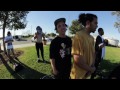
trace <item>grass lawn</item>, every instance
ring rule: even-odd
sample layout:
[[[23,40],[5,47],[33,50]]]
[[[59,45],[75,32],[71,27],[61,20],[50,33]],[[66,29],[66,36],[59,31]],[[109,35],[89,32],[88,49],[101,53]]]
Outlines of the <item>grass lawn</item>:
[[[101,64],[101,69],[103,73],[105,76],[109,75],[109,74],[116,66],[120,65],[120,48],[114,47],[106,47],[106,56],[104,61],[103,59],[103,62]]]
[[[21,50],[24,51],[23,56],[22,54],[19,58],[18,56],[20,62],[21,62],[24,67],[25,68],[21,71],[17,73],[12,72],[14,71],[13,69],[13,65],[8,62],[9,63],[1,64],[0,67],[0,79],[38,79],[47,74],[51,74],[51,67],[49,61],[49,45],[45,45],[47,46],[44,46],[45,58],[46,61],[47,59],[47,63],[43,63],[42,61],[39,63],[35,62],[37,61],[37,57],[35,48],[34,46],[32,47],[21,48],[17,50]],[[107,47],[106,50],[106,56],[105,60],[101,63],[101,68],[100,68],[105,76],[107,76],[109,73],[110,72],[118,65],[120,65],[120,48],[111,47]]]
[[[33,46],[34,47],[21,48],[17,50],[21,50],[24,51],[23,56],[22,54],[19,58],[19,61],[23,64],[25,68],[19,72],[18,73],[14,73],[13,70],[13,65],[8,62],[9,63],[0,65],[0,79],[15,79],[13,78],[18,79],[39,79],[46,74],[51,74],[51,69],[49,61],[49,53],[48,50],[49,52],[49,46],[44,46],[45,57],[45,61],[46,60],[48,61],[47,63],[43,63],[42,60],[39,64],[37,61],[37,57],[35,47]]]

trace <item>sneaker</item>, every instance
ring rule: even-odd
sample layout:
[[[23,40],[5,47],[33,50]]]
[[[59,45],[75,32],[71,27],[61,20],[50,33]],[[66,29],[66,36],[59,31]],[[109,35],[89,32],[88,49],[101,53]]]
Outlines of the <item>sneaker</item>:
[[[12,65],[12,61],[10,60],[9,61]]]
[[[39,57],[37,60],[38,64],[40,61]]]
[[[14,57],[14,59],[19,60],[17,57]]]
[[[43,63],[46,63],[45,59],[44,61],[43,59]]]

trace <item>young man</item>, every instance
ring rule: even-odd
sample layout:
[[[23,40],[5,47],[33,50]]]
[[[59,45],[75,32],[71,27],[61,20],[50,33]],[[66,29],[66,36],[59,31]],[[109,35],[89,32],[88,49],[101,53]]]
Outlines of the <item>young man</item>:
[[[66,23],[65,25],[66,19],[64,18],[60,18],[56,20],[55,19],[54,25],[55,23],[55,29],[56,31],[59,35],[54,39],[52,41],[50,45],[50,59],[52,70],[52,72],[56,79],[68,79],[70,78],[71,64],[71,45],[72,43],[71,38],[70,38],[65,34],[67,29],[66,30],[67,26]]]
[[[105,56],[105,41],[103,37],[101,36],[104,35],[104,32],[102,28],[99,28],[98,31],[99,34],[96,39],[95,48],[96,55],[95,64],[96,70],[97,70],[100,63],[104,58]],[[96,71],[92,74],[91,79],[94,79],[96,72]]]
[[[10,59],[10,52],[11,50],[15,59],[16,59],[14,51],[12,41],[13,43],[13,38],[10,31],[9,32],[8,30],[7,35],[4,40],[5,42],[6,44],[7,42],[7,46],[8,56]]]
[[[98,22],[97,21],[97,16],[93,14],[81,14],[79,15],[79,19],[80,25],[81,23],[84,27],[83,29],[76,33],[73,39],[72,46],[72,50],[73,60],[74,58],[73,66],[71,72],[71,79],[85,79],[92,74],[95,70],[94,64],[95,58],[94,40],[94,38],[89,34],[93,32],[93,34],[96,30]]]
[[[42,37],[45,38],[43,32],[42,33],[42,28],[39,26],[36,27],[37,33],[35,33],[34,39],[36,39],[36,46],[35,44],[37,53],[38,58],[37,61],[40,62],[40,59],[39,50],[40,48],[42,58],[43,60],[43,62],[45,62],[44,57],[44,52],[42,40]]]

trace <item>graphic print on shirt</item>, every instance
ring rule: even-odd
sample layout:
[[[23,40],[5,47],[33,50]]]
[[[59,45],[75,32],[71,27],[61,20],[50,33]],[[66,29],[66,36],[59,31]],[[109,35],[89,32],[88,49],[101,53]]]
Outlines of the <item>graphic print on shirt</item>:
[[[59,51],[61,58],[63,58],[65,57],[65,51],[66,45],[63,43],[61,43],[61,45],[62,49],[60,49],[60,53]]]

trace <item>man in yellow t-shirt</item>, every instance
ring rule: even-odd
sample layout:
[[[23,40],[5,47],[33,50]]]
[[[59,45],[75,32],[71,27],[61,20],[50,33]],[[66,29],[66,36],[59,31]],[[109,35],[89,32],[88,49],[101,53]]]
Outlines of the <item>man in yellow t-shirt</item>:
[[[79,21],[84,27],[83,29],[76,33],[76,34],[73,39],[72,46],[72,53],[74,61],[73,64],[70,76],[71,76],[71,79],[85,79],[92,74],[95,70],[94,64],[95,58],[94,40],[94,38],[89,34],[92,32],[94,33],[96,31],[97,25],[98,24],[97,21],[97,16],[93,14],[80,14],[79,17]]]

